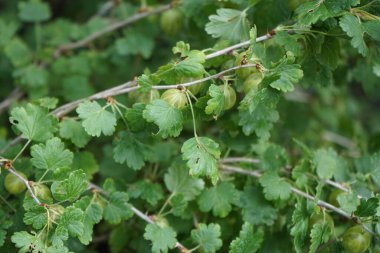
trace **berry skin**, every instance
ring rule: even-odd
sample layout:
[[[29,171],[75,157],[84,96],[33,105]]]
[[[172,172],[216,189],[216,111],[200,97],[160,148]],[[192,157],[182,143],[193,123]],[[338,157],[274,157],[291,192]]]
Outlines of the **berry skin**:
[[[183,26],[183,22],[184,18],[182,13],[180,10],[176,9],[172,9],[165,12],[161,15],[160,21],[160,25],[165,34],[171,36],[175,35],[179,32],[180,32]]]
[[[371,242],[371,236],[362,226],[358,225],[357,225],[350,228],[344,233],[343,238],[343,246],[348,253],[362,253],[366,251],[369,247]]]
[[[322,224],[327,223],[327,224],[332,230],[334,227],[334,222],[332,218],[329,214],[320,212],[321,213],[313,213],[311,217],[310,216],[309,225],[309,230],[311,230],[314,224]]]
[[[162,99],[172,106],[179,109],[186,107],[187,103],[187,97],[185,93],[186,92],[185,90],[173,89],[168,89],[170,90],[166,90],[161,96],[161,100]]]
[[[236,101],[236,93],[234,89],[231,86],[227,85],[221,85],[220,84],[219,89],[223,91],[224,95],[224,110],[228,110],[233,107]]]
[[[26,186],[25,185],[18,177],[13,174],[9,173],[5,178],[5,188],[10,194],[17,195],[25,191],[26,190]],[[18,174],[22,176],[25,180],[27,178],[26,175],[21,172],[18,172]]]

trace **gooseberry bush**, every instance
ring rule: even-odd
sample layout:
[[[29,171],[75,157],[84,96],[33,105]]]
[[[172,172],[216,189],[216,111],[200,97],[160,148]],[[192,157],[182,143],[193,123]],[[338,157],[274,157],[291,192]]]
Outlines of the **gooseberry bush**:
[[[145,252],[256,253],[315,252],[380,253],[380,210],[379,203],[380,175],[380,0],[180,0],[171,2],[162,0],[78,0],[74,1],[4,0],[0,2],[0,166],[0,252],[42,253]]]

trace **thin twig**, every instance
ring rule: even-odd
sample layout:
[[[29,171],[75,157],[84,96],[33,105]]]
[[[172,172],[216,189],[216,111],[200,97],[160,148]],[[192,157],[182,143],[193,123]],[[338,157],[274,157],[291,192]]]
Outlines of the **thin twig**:
[[[9,96],[0,103],[0,115],[15,101],[16,101],[21,98],[24,94],[24,92],[19,88],[21,87],[16,87],[9,95]]]
[[[136,215],[143,220],[150,224],[155,224],[154,220],[149,216],[145,214],[135,207],[131,205],[131,209],[135,215]],[[100,192],[107,194],[107,192],[103,189],[95,184],[90,182],[89,184],[89,188],[92,189],[94,189]],[[183,252],[188,252],[188,250],[185,246],[178,242],[177,241],[175,247],[182,251]]]
[[[248,163],[257,164],[261,162],[259,161],[261,160],[247,157],[228,157],[226,158],[220,159],[220,162],[223,163],[234,163],[239,162]]]
[[[117,86],[104,90],[93,95],[88,97],[77,100],[61,106],[50,113],[58,117],[62,117],[69,113],[73,110],[82,102],[86,100],[92,100],[103,99],[109,97],[123,94],[131,92],[139,89],[136,79]],[[201,79],[186,83],[180,84],[161,86],[154,86],[151,88],[158,89],[162,89],[162,87],[166,87],[168,89],[173,88],[177,88],[181,86],[186,86],[186,87],[200,83],[206,80],[210,80],[215,78],[219,78],[223,74],[235,70],[242,68],[251,67],[255,66],[255,64],[248,64],[234,67],[223,71],[217,74]],[[210,59],[229,52],[234,49],[245,46],[247,42],[237,44],[225,49],[220,50],[208,55],[206,55],[206,59]],[[5,152],[9,147],[13,146],[23,139],[19,136],[5,146],[0,152],[1,153]],[[265,35],[257,38],[256,42],[263,41],[272,37],[268,35]]]
[[[310,200],[315,202],[317,205],[325,208],[335,212],[340,215],[355,222],[356,222],[360,221],[359,217],[356,216],[352,214],[350,214],[339,208],[324,201],[316,199],[315,197],[294,187],[291,187],[291,191],[296,194]],[[232,166],[226,165],[221,164],[220,167],[223,171],[230,173],[244,174],[245,175],[252,176],[258,178],[262,176],[261,172],[256,170],[257,171],[251,171],[243,169],[239,167]],[[374,235],[377,236],[374,232],[365,225],[364,224],[360,224],[365,230]]]
[[[241,162],[246,163],[259,164],[260,162],[260,160],[247,157],[226,157],[228,158],[224,158],[220,159],[220,162],[225,164],[232,163],[236,163]],[[341,190],[345,192],[350,192],[350,189],[347,187],[339,183],[328,179],[328,180],[323,181],[327,184]],[[364,197],[361,196],[361,195],[357,195],[359,199]]]
[[[211,59],[228,53],[231,52],[236,49],[249,46],[251,43],[251,41],[249,40],[231,46],[215,52],[210,54],[206,55],[206,60],[209,59]],[[256,38],[256,42],[259,42],[267,40],[274,36],[270,35],[272,34],[267,34]]]
[[[153,9],[149,11],[134,14],[134,15],[126,19],[112,24],[78,41],[63,45],[57,49],[54,53],[54,57],[59,57],[62,52],[64,51],[71,50],[83,47],[102,36],[109,33],[126,26],[132,23],[151,15],[157,14],[163,12],[172,8],[172,4],[166,4]]]
[[[30,186],[30,184],[28,180],[24,178],[11,167],[8,167],[7,170],[14,175],[20,179],[24,184],[27,188],[31,196],[35,202],[39,205],[43,204],[41,202],[34,193]]]

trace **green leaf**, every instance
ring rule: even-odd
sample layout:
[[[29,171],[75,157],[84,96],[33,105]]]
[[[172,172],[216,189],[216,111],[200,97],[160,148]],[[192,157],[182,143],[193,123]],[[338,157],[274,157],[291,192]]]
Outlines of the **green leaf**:
[[[214,216],[223,218],[227,216],[231,212],[232,208],[232,204],[237,204],[239,199],[239,192],[235,188],[235,184],[228,182],[222,182],[220,184],[205,190],[199,198],[198,203],[199,207],[202,212],[208,212],[212,210]]]
[[[92,136],[96,136],[99,137],[102,133],[105,135],[112,135],[115,130],[116,122],[116,118],[114,114],[106,110],[105,107],[101,107],[96,101],[91,102],[87,101],[80,104],[76,111],[81,119],[83,119],[82,125],[87,133]]]
[[[146,108],[143,113],[143,117],[149,122],[154,122],[159,128],[159,134],[164,138],[171,137],[169,136],[176,137],[179,135],[182,130],[183,118],[182,114],[180,110],[171,106],[163,100],[158,99],[151,102]]]
[[[65,118],[60,122],[59,127],[59,133],[62,138],[67,139],[69,140],[79,148],[84,148],[82,147],[86,146],[90,139],[91,138],[84,129],[81,123],[77,121],[74,119],[69,118]]]
[[[146,105],[142,103],[135,103],[132,107],[127,109],[125,115],[125,117],[131,130],[131,131],[136,132],[141,131],[147,129],[148,124],[144,118],[143,113],[144,109],[145,111]]]
[[[82,244],[88,245],[92,240],[93,226],[101,221],[103,212],[103,208],[97,203],[91,200],[90,196],[85,196],[79,200],[75,203],[75,207],[80,208],[84,213],[83,223],[84,225],[83,229],[83,233],[78,237]]]
[[[10,122],[22,133],[22,137],[31,140],[40,142],[44,141],[53,137],[54,128],[53,123],[53,118],[44,110],[40,107],[29,103],[24,107],[17,107],[12,109],[11,113]]]
[[[262,194],[261,189],[254,187],[249,186],[245,188],[244,192],[241,194],[240,201],[242,208],[242,212],[244,221],[248,222],[254,225],[267,224],[265,225],[271,226],[274,222],[277,217],[277,213],[276,208],[273,207],[270,202],[266,200]]]
[[[270,75],[267,76],[267,78],[272,80],[270,86],[275,89],[285,92],[294,91],[294,85],[299,81],[300,81],[303,76],[303,72],[299,64],[294,64],[295,60],[293,53],[287,51],[287,54],[271,71]]]
[[[273,171],[269,171],[262,175],[259,180],[260,183],[264,189],[264,192],[266,199],[271,200],[287,200],[291,195],[291,185],[287,182],[286,182],[284,178],[279,177],[277,173]]]
[[[258,251],[259,250],[264,239],[264,233],[263,229],[259,229],[259,230],[255,232],[252,225],[246,222],[247,223],[244,223],[240,232],[239,237],[238,237],[231,242],[230,247],[229,253],[254,253]]]
[[[205,137],[194,137],[187,140],[183,145],[181,149],[183,159],[187,161],[187,165],[190,170],[190,175],[197,177],[202,176],[206,176],[210,178],[213,184],[216,184],[219,176],[218,170],[218,166],[217,162],[220,156],[219,144],[209,138]]]
[[[184,76],[185,77],[198,77],[203,75],[205,71],[203,64],[205,61],[205,54],[200,51],[194,50],[189,53],[188,57],[180,61],[176,62],[172,62],[166,65],[160,67],[156,73],[157,76],[162,79],[167,83],[171,84],[175,84],[177,80]]]
[[[278,171],[282,168],[284,168],[288,163],[288,158],[286,150],[282,147],[278,145],[274,144],[271,144],[266,147],[265,151],[261,154],[260,155],[260,163],[263,169],[263,170],[267,170]]]
[[[176,195],[170,199],[170,204],[172,207],[172,209],[173,215],[178,216],[182,216],[184,213],[187,207],[189,202],[185,200],[183,195],[182,194],[178,194]]]
[[[37,229],[41,229],[48,221],[48,212],[45,207],[41,206],[34,206],[34,207],[30,209],[25,213],[24,218],[23,220],[26,225],[32,225],[33,228]]]
[[[366,33],[375,40],[380,41],[380,32],[379,34],[380,26],[380,21],[378,20],[372,20],[374,21],[370,21],[363,23],[363,28]]]
[[[331,179],[334,174],[335,170],[337,170],[339,165],[339,158],[337,154],[333,149],[329,148],[330,149],[320,149],[314,152],[313,161],[314,166],[316,169],[317,174],[320,178],[325,179]]]
[[[145,228],[144,239],[152,241],[152,252],[157,253],[163,252],[167,253],[169,249],[173,249],[175,246],[177,241],[176,238],[177,235],[175,231],[170,227],[160,227],[159,225],[155,224],[148,224]]]
[[[290,34],[286,31],[278,31],[274,37],[275,42],[284,47],[286,51],[291,51],[295,56],[299,56],[302,54],[302,50],[303,50],[301,45],[302,44],[298,43],[298,40],[303,37],[297,34]]]
[[[20,83],[27,87],[34,88],[38,88],[45,87],[48,85],[49,81],[49,73],[47,70],[33,64],[24,68],[16,70],[14,73],[14,77],[19,77]]]
[[[13,65],[17,67],[23,66],[29,63],[32,59],[33,55],[31,51],[28,47],[23,41],[18,38],[14,38],[5,46],[4,51],[5,55],[9,58]]]
[[[131,198],[140,198],[147,201],[147,202],[153,206],[155,206],[158,202],[160,200],[164,198],[164,195],[163,190],[160,184],[149,182],[151,181],[145,180],[141,180],[134,184],[129,190],[129,194]]]
[[[111,193],[108,198],[108,203],[104,209],[104,214],[103,212],[104,218],[105,220],[112,224],[117,224],[121,222],[122,220],[126,220],[133,216],[133,213],[130,206],[127,202],[129,198],[127,193],[115,191],[116,192]]]
[[[291,234],[294,238],[293,242],[294,242],[295,249],[297,253],[301,253],[304,246],[308,237],[309,225],[309,221],[310,215],[308,212],[307,208],[307,204],[305,200],[301,200],[300,202],[296,203],[296,205],[292,216],[292,220],[293,226],[291,229]]]
[[[88,179],[91,179],[95,173],[99,171],[99,166],[94,156],[94,154],[86,151],[82,151],[84,152],[76,152],[74,158],[72,168],[76,170],[81,169],[86,173]]]
[[[280,97],[278,92],[271,88],[265,88],[257,92],[255,91],[250,91],[242,101],[239,107],[239,125],[243,127],[243,131],[245,135],[249,135],[255,132],[257,136],[266,141],[270,136],[270,131],[272,128],[274,123],[278,121],[279,115],[276,109],[278,101]]]
[[[183,196],[186,201],[190,201],[200,194],[204,187],[204,182],[202,179],[198,179],[190,177],[186,168],[179,166],[172,166],[164,176],[164,180],[165,184],[169,191],[173,193],[174,195],[179,194]]]
[[[68,167],[72,164],[73,158],[73,153],[66,149],[65,150],[64,144],[59,138],[55,137],[45,142],[47,144],[39,144],[31,146],[31,155],[32,157],[31,162],[36,168],[50,170],[54,171],[60,168]]]
[[[150,57],[154,48],[154,40],[150,37],[138,32],[139,31],[134,31],[136,32],[129,32],[127,36],[116,40],[115,44],[117,52],[121,55],[125,56],[128,55],[136,55],[140,54],[141,55],[146,59]]]
[[[249,29],[250,25],[247,17],[246,10],[242,11],[236,10],[234,9],[222,8],[217,10],[217,14],[209,16],[210,22],[206,24],[205,30],[209,34],[213,36],[211,37],[226,39],[232,42],[236,42],[250,39],[249,38]]]
[[[314,24],[318,22],[319,21],[323,21],[335,15],[334,14],[334,13],[326,7],[325,3],[318,0],[314,0],[305,3],[299,6],[295,11],[298,16],[298,22],[300,25],[304,25],[306,26]]]
[[[339,204],[340,208],[348,213],[352,213],[356,211],[360,203],[360,201],[356,193],[350,192],[352,193],[342,193],[338,195],[337,200]]]
[[[149,75],[143,74],[142,76],[138,77],[138,79],[137,81],[140,87],[142,87],[139,89],[143,92],[147,92],[151,90],[151,86],[156,85],[160,82],[160,79],[155,75]]]
[[[368,54],[368,48],[364,40],[363,36],[365,31],[364,30],[359,18],[351,14],[345,14],[345,15],[341,17],[339,23],[341,28],[346,32],[348,36],[352,38],[351,43],[353,47],[358,49],[359,53],[365,56]]]
[[[19,11],[19,15],[20,19],[26,22],[39,22],[48,20],[51,16],[51,12],[48,4],[44,3],[39,0],[30,0],[26,2],[20,2],[18,5]]]
[[[359,217],[368,217],[373,216],[377,213],[377,209],[379,205],[379,199],[376,197],[372,197],[368,199],[361,198],[360,200],[360,204],[354,214]]]
[[[212,84],[209,88],[209,93],[211,97],[212,98],[207,101],[207,105],[205,109],[206,114],[213,114],[216,116],[220,115],[224,109],[224,104],[225,102],[223,90],[221,89],[216,85]]]
[[[114,151],[114,158],[116,162],[121,163],[125,163],[131,168],[135,170],[140,170],[144,165],[147,158],[147,153],[148,147],[146,146],[137,139],[136,136],[131,133],[123,131],[119,134],[114,143],[115,144]]]
[[[318,249],[321,244],[325,243],[330,240],[329,239],[332,233],[331,228],[327,223],[323,224],[319,223],[315,223],[317,224],[314,224],[311,230],[310,236],[311,238],[311,243],[309,251],[309,253],[313,253],[317,252]]]
[[[53,97],[46,97],[38,99],[38,102],[40,106],[48,109],[55,109],[57,106],[59,100],[57,98]]]
[[[64,212],[58,221],[57,231],[65,235],[66,238],[68,234],[69,235],[74,237],[78,237],[82,235],[84,230],[84,223],[83,225],[84,214],[82,210],[73,206],[70,206],[65,208]]]
[[[329,66],[332,69],[336,69],[337,65],[338,67],[338,62],[340,58],[340,42],[338,38],[333,37],[325,36],[324,42],[321,49],[321,53],[316,55],[316,56],[318,60],[321,64]]]
[[[14,244],[15,244],[17,248],[20,248],[19,253],[24,253],[29,252],[30,248],[30,247],[34,248],[33,253],[37,253],[38,251],[43,252],[44,252],[44,247],[45,249],[43,238],[40,237],[36,235],[29,234],[29,233],[25,231],[20,231],[22,232],[16,232],[12,235],[11,239]]]
[[[52,184],[51,188],[52,192],[54,198],[59,201],[63,201],[67,200],[71,202],[72,202],[79,198],[82,193],[87,189],[88,185],[88,183],[86,175],[82,170],[77,170],[75,171],[70,173],[68,178],[62,181],[56,181]]]
[[[205,253],[213,253],[215,252],[222,247],[222,240],[220,239],[221,233],[221,229],[219,225],[218,224],[214,224],[212,223],[207,225],[200,223],[197,229],[191,231],[191,236],[195,243],[197,243]]]

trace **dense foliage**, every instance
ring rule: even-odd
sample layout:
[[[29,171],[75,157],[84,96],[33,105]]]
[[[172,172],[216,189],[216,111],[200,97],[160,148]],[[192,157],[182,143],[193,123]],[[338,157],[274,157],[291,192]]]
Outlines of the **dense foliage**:
[[[2,0],[0,4],[0,153],[0,252],[44,253],[139,252],[228,252],[232,253],[277,252],[346,252],[351,253],[380,252],[380,210],[378,193],[380,189],[380,0],[183,0],[169,2],[162,0],[78,0],[74,1],[52,0]]]

